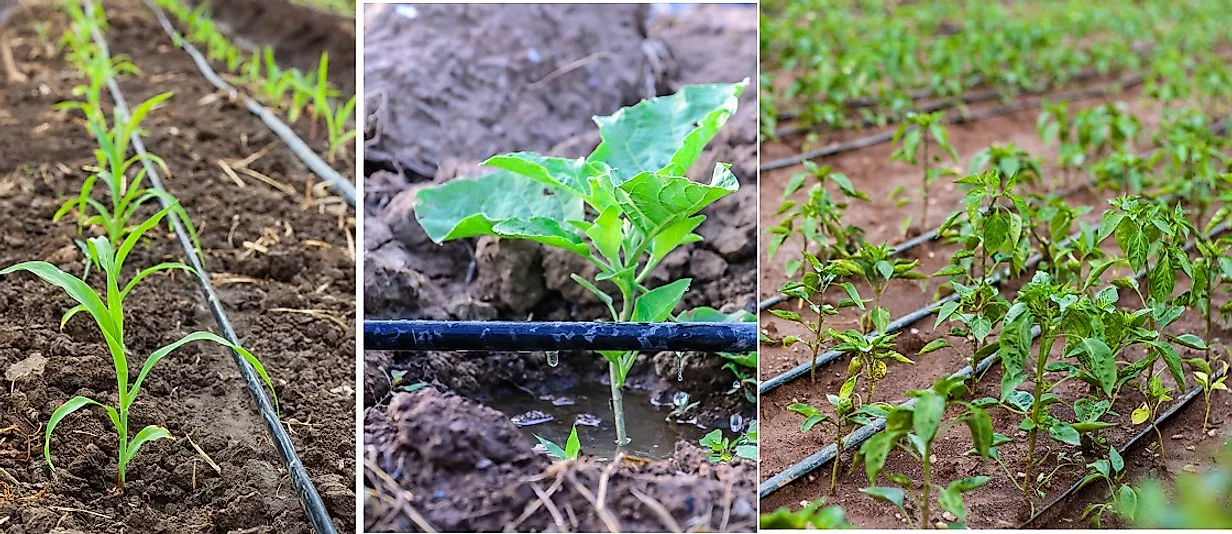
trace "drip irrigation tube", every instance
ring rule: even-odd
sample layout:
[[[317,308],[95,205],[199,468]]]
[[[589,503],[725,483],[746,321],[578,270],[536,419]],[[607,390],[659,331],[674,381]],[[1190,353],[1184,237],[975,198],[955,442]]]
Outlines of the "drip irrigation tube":
[[[896,332],[930,315],[946,303],[956,301],[961,297],[958,293],[952,293],[943,298],[905,315],[891,322],[886,329],[886,333]],[[764,395],[773,390],[806,374],[814,365],[813,360],[803,362],[789,370],[761,383],[759,387],[759,395]],[[817,356],[816,367],[821,367],[844,356],[847,352],[835,350],[831,350]],[[1035,254],[1026,261],[1024,271],[1033,268],[1043,260],[1043,255]],[[1007,279],[1001,271],[988,279],[989,284],[996,286]],[[1056,244],[1063,246],[1078,236],[1077,231]]]
[[[274,407],[255,371],[244,358],[232,349],[232,356],[262,418],[308,517],[308,521],[318,534],[336,534],[336,530],[326,508],[295,451],[294,445],[285,431]],[[238,338],[215,293],[209,278],[179,217],[172,215],[170,219],[189,265],[193,268],[206,301],[225,339],[239,346]],[[114,78],[109,78],[107,83],[118,117],[127,118],[130,113],[124,96]],[[148,158],[143,158],[142,162],[153,189],[166,192],[157,169]],[[141,138],[135,131],[131,136],[132,148],[135,154],[142,155],[147,153]],[[95,28],[92,32],[94,41],[105,55],[110,55],[105,39]],[[171,204],[166,198],[160,196],[159,201],[165,210]],[[92,1],[86,0],[87,7],[92,10]]]
[[[602,322],[525,322],[479,321],[462,322],[397,320],[365,320],[364,325],[364,350],[446,350],[469,351],[608,350],[731,352],[748,352],[756,350],[756,323],[624,323]]]
[[[1154,427],[1160,426],[1183,408],[1203,391],[1201,386],[1195,386],[1157,417],[1154,423]],[[1044,515],[1054,506],[1067,500],[1082,487],[1083,480],[1080,479],[1068,488],[1062,494],[1035,513],[1018,528],[1023,529],[1029,528],[1031,524]],[[1143,438],[1153,431],[1153,426],[1145,426],[1117,450],[1124,455]],[[1211,377],[1213,381],[1225,374],[1221,372]]]
[[[759,497],[763,498],[819,468],[823,465],[835,459],[836,447],[830,444],[768,479],[759,485]],[[857,429],[843,438],[844,450],[850,450],[858,446],[884,428],[885,424],[884,418],[879,418],[873,422]],[[999,359],[999,350],[978,363],[976,371],[982,373]],[[1224,223],[1211,230],[1208,237],[1220,235],[1228,230],[1228,224]],[[971,369],[969,365],[950,376],[970,376]],[[1192,240],[1183,247],[1186,251],[1191,250],[1196,244]],[[1033,341],[1039,334],[1038,327],[1033,327],[1031,334]],[[911,399],[899,406],[909,406],[914,405],[915,399]],[[1134,273],[1140,278],[1146,274],[1144,272]],[[1188,403],[1186,399],[1179,404]],[[1170,413],[1175,411],[1170,409]]]
[[[205,57],[177,31],[161,9],[150,0],[144,0],[148,8],[152,10],[162,28],[177,46],[189,54],[203,77],[218,89],[227,93],[230,97],[242,99],[249,112],[257,117],[284,142],[293,153],[315,174],[323,180],[354,209],[356,201],[355,186],[326,163],[288,126],[273,113],[253,99],[243,94],[225,81],[214,71]]]
[[[888,131],[882,133],[824,147],[793,156],[772,161],[759,167],[759,171],[775,170],[799,164],[805,161],[869,147],[892,141],[894,131]],[[1049,100],[1074,100],[1090,98],[1117,93],[1141,84],[1146,80],[1142,75],[1132,75],[1119,81],[1090,88],[1059,93],[1050,96]],[[1039,106],[1046,99],[1040,98],[1026,99],[1013,104],[991,108],[970,114],[947,118],[944,122],[951,124],[960,124],[993,117]]]

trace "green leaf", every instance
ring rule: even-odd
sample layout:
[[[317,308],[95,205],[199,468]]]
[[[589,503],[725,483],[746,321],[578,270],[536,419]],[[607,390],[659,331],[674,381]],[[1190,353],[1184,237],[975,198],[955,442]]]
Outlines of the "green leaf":
[[[576,423],[572,428],[569,436],[567,440],[564,452],[565,454],[565,459],[577,459],[581,449],[580,442],[577,432]]]
[[[83,396],[77,396],[70,399],[54,410],[48,422],[45,432],[44,457],[50,469],[54,471],[55,467],[51,460],[50,443],[52,434],[57,425],[66,417],[76,411],[88,405],[92,405],[104,408],[117,431],[121,430],[121,424],[118,412],[112,407]]]
[[[1002,398],[1006,399],[1008,393],[1024,380],[1023,374],[1025,363],[1028,359],[1033,339],[1031,334],[1032,316],[1026,305],[1020,302],[1013,305],[1007,315],[1007,321],[1003,326],[999,341],[1000,354],[1004,371],[1002,383]]]
[[[671,313],[689,287],[691,282],[690,278],[684,278],[646,292],[637,298],[634,309],[632,321],[637,322],[663,322]]]
[[[1000,250],[1009,232],[1009,222],[999,213],[995,213],[985,221],[984,232],[984,241],[985,249],[990,252]]]
[[[1176,342],[1186,347],[1197,350],[1203,350],[1207,349],[1207,345],[1199,336],[1192,334],[1183,334],[1172,338],[1176,341]]]
[[[887,430],[875,434],[861,445],[859,452],[864,458],[866,471],[870,484],[875,484],[877,476],[884,466],[890,450],[901,436],[901,432],[892,432]]]
[[[749,81],[745,80],[736,84],[687,85],[673,95],[646,100],[634,106],[623,108],[608,117],[594,117],[602,142],[586,160],[592,162],[603,162],[612,168],[612,184],[618,186],[644,172],[659,173],[682,176],[688,171],[705,146],[736,110],[739,97]]]
[[[567,459],[567,452],[559,446],[547,439],[537,435],[533,435],[547,450],[549,456],[559,459]]]
[[[148,442],[160,439],[175,440],[168,430],[160,426],[150,425],[145,427],[135,435],[129,443],[123,463],[126,465],[136,456],[142,446]]]
[[[685,177],[643,172],[622,183],[615,192],[617,202],[621,205],[630,221],[647,235],[651,235],[665,223],[691,216],[713,202],[739,189],[739,182],[731,172],[729,164],[719,163],[715,168],[709,185],[692,181]]]
[[[1078,431],[1071,424],[1060,421],[1056,421],[1048,427],[1048,432],[1050,436],[1058,441],[1079,447],[1081,443]]]
[[[622,225],[620,216],[622,212],[618,206],[612,205],[604,209],[600,215],[596,218],[591,226],[585,230],[586,235],[590,238],[595,247],[612,268],[618,269],[621,263],[620,252],[623,241]]]
[[[993,444],[994,432],[990,416],[987,411],[981,408],[973,407],[968,414],[965,414],[962,419],[968,426],[972,437],[975,450],[983,457],[990,457]]]
[[[490,158],[481,164],[500,168],[526,177],[555,189],[565,190],[583,199],[591,197],[590,177],[602,174],[600,167],[581,158],[573,159],[543,156],[532,152],[516,152]]]
[[[585,246],[577,235],[566,232],[560,225],[569,221],[584,220],[583,204],[580,199],[546,187],[539,183],[507,171],[500,171],[475,179],[456,179],[435,187],[418,191],[415,216],[430,238],[436,243],[452,240],[485,235],[508,237],[522,237],[515,232],[528,231],[544,239],[557,239],[575,246]],[[521,224],[506,224],[504,233],[496,230],[496,225],[520,220]],[[556,223],[554,228],[548,221]]]
[[[903,505],[905,497],[905,492],[900,488],[882,487],[875,486],[867,488],[861,488],[860,491],[872,497],[889,502],[897,506],[904,515],[906,515]]]
[[[1110,347],[1100,339],[1094,338],[1086,338],[1082,340],[1083,350],[1078,353],[1077,357],[1086,369],[1099,381],[1101,388],[1105,394],[1111,396],[1117,377],[1117,370],[1116,361]]]
[[[945,399],[931,390],[925,390],[917,399],[913,413],[913,427],[914,433],[927,442],[931,442],[935,437],[943,417],[946,405]]]
[[[945,347],[953,347],[945,338],[939,338],[927,344],[916,354],[921,355],[930,353]]]

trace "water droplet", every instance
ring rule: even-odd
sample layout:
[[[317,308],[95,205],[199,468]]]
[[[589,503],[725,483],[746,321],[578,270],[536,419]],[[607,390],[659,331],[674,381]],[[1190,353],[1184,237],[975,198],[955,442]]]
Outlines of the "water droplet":
[[[546,351],[547,360],[547,364],[551,367],[556,367],[559,362],[559,351],[553,351]]]
[[[687,404],[689,398],[689,394],[683,391],[679,391],[674,394],[672,399],[673,405],[678,406],[682,406]]]
[[[737,433],[741,432],[743,428],[744,424],[742,416],[738,413],[733,413],[729,418],[729,425],[732,432]]]
[[[685,366],[685,358],[684,353],[680,351],[676,351],[676,355],[678,367],[677,381],[682,383],[683,379],[683,373]]]

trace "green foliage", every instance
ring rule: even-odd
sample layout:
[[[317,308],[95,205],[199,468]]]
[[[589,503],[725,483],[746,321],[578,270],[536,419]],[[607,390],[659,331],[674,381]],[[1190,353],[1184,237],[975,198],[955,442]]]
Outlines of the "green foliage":
[[[809,337],[787,336],[782,339],[783,345],[788,348],[799,342],[805,343],[812,356],[812,365],[810,369],[810,380],[815,381],[815,372],[817,355],[828,336],[823,335],[824,322],[826,317],[838,314],[841,308],[853,306],[864,307],[864,301],[850,282],[839,282],[840,277],[851,275],[852,271],[835,261],[824,263],[806,251],[804,257],[809,269],[802,274],[801,279],[787,282],[779,288],[779,292],[786,296],[796,298],[802,303],[816,316],[816,320],[805,319],[801,314],[794,311],[779,309],[769,309],[770,313],[782,319],[800,324],[809,330]],[[840,300],[836,305],[825,302],[825,294],[833,285],[838,285],[844,289],[848,298]]]
[[[952,174],[952,170],[938,166],[941,162],[942,154],[948,155],[952,163],[957,163],[957,154],[955,148],[950,144],[947,131],[943,125],[945,115],[941,112],[927,113],[912,113],[907,114],[905,122],[895,131],[892,141],[900,146],[891,154],[891,159],[919,166],[922,172],[921,185],[922,189],[921,206],[921,215],[918,228],[922,234],[928,227],[929,186],[939,177],[943,175]],[[930,144],[936,144],[933,148],[939,152],[930,155]]]
[[[113,248],[105,237],[94,237],[87,242],[89,258],[106,276],[106,289],[101,295],[83,281],[46,262],[38,261],[23,262],[0,270],[0,276],[24,270],[61,289],[79,304],[64,315],[61,325],[78,312],[87,312],[97,325],[111,356],[117,382],[117,404],[113,406],[85,396],[72,397],[54,411],[45,429],[44,458],[52,469],[51,438],[56,427],[69,415],[85,407],[94,406],[104,410],[116,431],[118,439],[117,483],[120,490],[124,488],[128,466],[144,444],[150,441],[173,438],[165,428],[150,425],[129,436],[129,411],[139,395],[143,382],[154,367],[174,350],[193,341],[211,341],[227,347],[243,357],[256,371],[273,393],[273,386],[261,362],[245,349],[209,332],[194,332],[151,353],[146,359],[134,381],[130,382],[128,357],[129,351],[125,344],[125,325],[124,300],[140,281],[157,272],[173,269],[191,270],[188,266],[178,263],[164,263],[141,270],[121,286],[120,278],[125,261],[144,233],[157,225],[173,209],[167,208],[146,220],[131,231],[118,248]]]
[[[885,244],[878,245],[863,243],[858,251],[847,258],[834,261],[838,269],[844,272],[859,276],[869,285],[874,295],[872,301],[873,305],[860,320],[861,327],[866,331],[886,332],[890,320],[889,311],[881,307],[881,298],[891,281],[896,280],[923,280],[925,275],[915,270],[919,264],[919,260],[909,260],[895,256],[892,248]],[[858,301],[858,297],[852,293],[851,298]]]
[[[577,432],[576,423],[572,428],[569,436],[563,448],[547,439],[537,435],[534,436],[547,450],[549,456],[561,460],[576,460],[579,456],[581,449],[580,441]]]
[[[895,350],[894,341],[898,334],[875,334],[867,336],[856,330],[837,331],[828,328],[826,336],[839,342],[832,349],[850,354],[851,358],[847,373],[847,381],[854,387],[859,378],[863,378],[867,388],[865,402],[872,403],[876,386],[887,374],[888,370],[887,359],[907,364],[915,363]]]
[[[1215,459],[1215,465],[1201,473],[1182,472],[1177,475],[1173,489],[1166,489],[1160,481],[1152,479],[1133,489],[1136,500],[1122,500],[1123,506],[1118,507],[1117,512],[1137,529],[1232,529],[1232,507],[1227,506],[1232,500],[1232,445],[1225,443]]]
[[[693,232],[706,217],[697,212],[740,187],[728,164],[716,164],[710,184],[697,183],[684,176],[710,140],[734,112],[746,81],[736,84],[687,85],[674,95],[647,100],[606,117],[595,117],[602,142],[586,159],[555,158],[524,152],[495,156],[484,163],[503,170],[472,180],[460,179],[420,191],[414,215],[434,243],[484,235],[529,240],[573,252],[595,265],[599,272],[593,282],[574,274],[572,278],[606,304],[614,321],[660,322],[669,318],[691,282],[684,278],[650,290],[642,283],[672,249],[703,239]],[[625,443],[620,391],[637,355],[636,351],[600,351],[610,364],[618,442]],[[596,283],[613,285],[620,294],[621,311],[617,312],[614,297]],[[586,208],[598,215],[587,220]]]
[[[845,529],[854,528],[846,519],[843,509],[838,506],[824,506],[824,499],[818,499],[793,512],[785,507],[780,507],[773,512],[761,514],[759,522],[761,530],[776,530],[780,529],[795,530],[818,529],[826,530],[833,529]]]
[[[727,463],[738,457],[748,460],[756,461],[758,457],[758,423],[755,419],[750,424],[746,431],[734,440],[724,437],[721,429],[714,429],[698,441],[703,448],[708,449],[707,456],[710,461],[716,463]]]
[[[847,199],[870,200],[866,194],[856,189],[845,175],[833,172],[831,167],[818,165],[810,161],[804,161],[805,172],[793,174],[783,194],[783,201],[775,215],[785,215],[779,224],[767,230],[774,236],[768,246],[768,257],[773,259],[782,245],[794,235],[800,236],[802,253],[811,253],[824,261],[853,253],[863,241],[863,228],[842,223],[841,219],[849,205],[848,200],[836,200],[825,186],[831,182]],[[789,198],[803,187],[810,177],[817,181],[808,190],[808,200],[802,204]],[[804,262],[802,258],[793,258],[786,261],[786,274],[788,278],[794,277]],[[814,251],[812,243],[817,243],[821,246]]]
[[[936,492],[939,506],[956,517],[957,521],[950,526],[964,527],[967,519],[961,495],[985,485],[990,479],[986,476],[975,476],[953,481],[943,487],[932,480],[933,448],[934,441],[955,424],[962,423],[968,427],[975,450],[983,459],[992,457],[994,435],[990,415],[979,405],[958,400],[968,392],[961,378],[950,377],[937,381],[931,389],[915,390],[907,393],[915,402],[893,407],[886,416],[886,428],[863,443],[858,454],[858,459],[863,461],[871,487],[860,490],[867,495],[896,505],[905,517],[907,512],[904,506],[907,492],[914,492],[916,485],[905,473],[883,473],[888,456],[894,448],[900,449],[920,464],[922,475],[919,486],[922,491],[916,499],[920,513],[920,528],[928,528],[932,494]],[[965,410],[957,418],[946,420],[945,413],[950,406],[959,406]],[[898,487],[876,486],[879,476],[883,476]]]

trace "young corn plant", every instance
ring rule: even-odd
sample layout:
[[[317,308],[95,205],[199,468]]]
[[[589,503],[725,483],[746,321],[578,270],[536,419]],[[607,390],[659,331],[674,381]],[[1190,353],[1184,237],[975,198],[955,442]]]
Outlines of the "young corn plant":
[[[212,333],[201,331],[191,333],[174,342],[156,350],[147,357],[136,377],[130,385],[129,350],[125,343],[125,327],[124,300],[141,280],[156,272],[174,269],[192,270],[182,263],[164,263],[143,269],[122,285],[120,278],[125,261],[144,233],[154,227],[174,210],[168,207],[136,226],[116,249],[107,238],[100,236],[88,240],[88,258],[106,275],[106,288],[101,295],[82,280],[46,262],[38,261],[23,262],[0,270],[0,276],[22,271],[28,272],[63,290],[79,304],[65,314],[61,324],[83,310],[93,318],[109,349],[117,380],[116,405],[83,396],[72,397],[54,411],[45,429],[44,456],[49,468],[55,469],[51,455],[51,438],[56,427],[69,415],[83,408],[91,406],[102,408],[115,429],[118,437],[117,484],[120,490],[124,490],[128,466],[144,445],[157,439],[174,439],[166,428],[153,425],[146,426],[130,436],[129,419],[130,411],[140,392],[143,383],[153,368],[163,359],[181,346],[196,341],[211,341],[229,348],[242,356],[256,371],[274,395],[273,386],[265,369],[259,360],[248,351]]]
[[[939,176],[951,171],[937,166],[941,160],[941,154],[948,154],[952,163],[957,163],[956,149],[950,144],[947,131],[943,124],[944,116],[943,112],[925,113],[912,113],[907,114],[905,122],[897,129],[891,141],[900,146],[891,154],[891,159],[919,166],[922,173],[921,213],[918,227],[922,233],[928,230],[928,219],[929,187]],[[930,144],[935,144],[935,149],[941,153],[930,154]]]
[[[866,471],[871,487],[859,490],[875,498],[895,504],[904,516],[908,515],[904,507],[907,491],[913,491],[917,484],[903,473],[884,473],[886,460],[893,449],[899,448],[921,465],[920,494],[915,499],[920,512],[920,529],[931,527],[930,512],[934,491],[941,509],[954,515],[958,520],[950,526],[962,528],[968,520],[961,496],[986,484],[991,478],[981,475],[953,481],[943,487],[934,481],[932,470],[934,458],[933,447],[937,439],[955,425],[961,423],[968,427],[977,454],[982,458],[991,458],[994,432],[989,414],[979,405],[958,400],[968,392],[961,378],[948,377],[937,382],[929,389],[915,390],[908,393],[915,403],[896,406],[887,413],[885,430],[868,439],[860,448],[858,458],[864,461]],[[945,413],[950,406],[961,406],[965,411],[957,418],[946,420]],[[881,475],[899,487],[877,486],[877,480]]]
[[[838,314],[841,308],[853,306],[864,308],[864,301],[850,282],[839,282],[840,278],[852,274],[836,262],[823,263],[806,251],[804,256],[810,270],[802,274],[801,280],[786,282],[779,290],[783,295],[800,299],[816,317],[815,321],[806,319],[799,313],[790,310],[770,309],[770,313],[778,317],[804,326],[810,334],[806,339],[796,336],[785,336],[782,341],[785,348],[789,348],[798,343],[804,343],[812,356],[812,365],[810,369],[810,381],[815,382],[816,358],[828,336],[823,335],[824,318]],[[838,285],[844,289],[848,297],[835,304],[825,303],[825,295],[833,285]]]
[[[599,273],[593,282],[574,273],[573,279],[605,303],[614,322],[660,322],[668,319],[690,285],[690,279],[680,279],[651,290],[643,282],[668,253],[682,245],[703,240],[694,231],[706,218],[697,212],[740,187],[728,164],[717,164],[709,184],[695,182],[684,176],[709,141],[734,112],[747,80],[737,83],[686,86],[674,95],[647,100],[606,117],[595,117],[602,143],[586,158],[568,159],[523,152],[492,157],[484,163],[501,170],[475,179],[457,179],[419,192],[414,216],[435,243],[486,235],[529,240],[575,253],[596,266]],[[636,360],[637,351],[599,351],[608,360],[617,444],[627,444],[622,395],[625,378]],[[616,309],[617,299],[596,284],[605,283],[619,292],[620,311]],[[588,219],[587,206],[596,216]]]
[[[118,248],[130,231],[141,207],[161,199],[169,202],[172,216],[181,220],[200,254],[200,246],[195,230],[187,214],[171,194],[163,190],[142,187],[147,174],[143,162],[152,162],[167,171],[165,163],[160,157],[149,153],[128,156],[130,142],[133,135],[140,132],[140,124],[154,107],[171,97],[171,93],[161,93],[134,107],[127,118],[114,113],[114,123],[110,127],[101,111],[84,102],[67,102],[59,107],[81,109],[87,116],[88,127],[100,147],[96,151],[97,170],[86,179],[76,197],[66,200],[52,218],[57,222],[75,209],[77,215],[78,233],[87,225],[97,225],[102,227],[112,247]],[[93,190],[100,181],[110,199],[110,206],[92,197]]]

